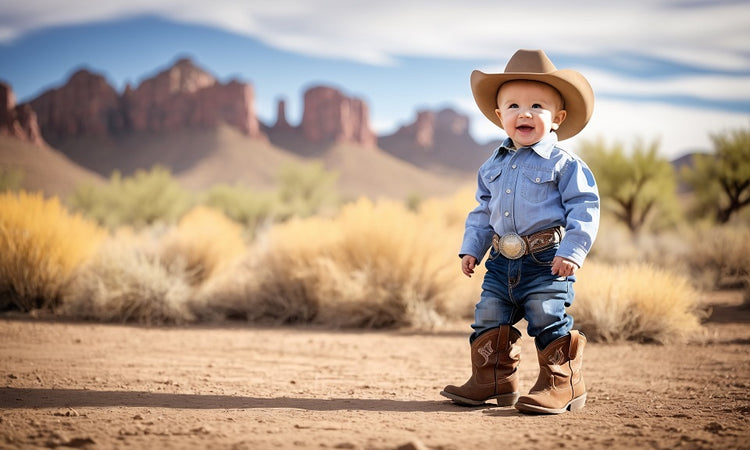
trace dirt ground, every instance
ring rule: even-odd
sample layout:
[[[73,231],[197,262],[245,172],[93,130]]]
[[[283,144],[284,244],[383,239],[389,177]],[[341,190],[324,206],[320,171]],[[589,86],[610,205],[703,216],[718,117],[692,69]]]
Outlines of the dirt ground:
[[[0,448],[169,448],[262,449],[271,448],[388,449],[677,448],[750,448],[750,311],[740,308],[741,296],[736,291],[712,294],[713,311],[700,344],[671,345],[589,344],[584,355],[584,376],[590,391],[585,409],[557,416],[527,416],[512,408],[455,406],[438,394],[445,384],[465,381],[469,374],[468,323],[458,323],[436,332],[387,331],[383,332],[332,331],[309,328],[260,328],[243,325],[216,327],[152,328],[0,317]],[[536,379],[537,370],[533,341],[525,334],[520,375],[523,390],[528,390]]]

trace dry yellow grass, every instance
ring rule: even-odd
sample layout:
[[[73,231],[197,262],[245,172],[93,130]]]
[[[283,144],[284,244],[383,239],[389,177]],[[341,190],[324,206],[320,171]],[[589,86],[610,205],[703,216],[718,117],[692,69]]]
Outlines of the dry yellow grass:
[[[471,280],[462,276],[457,255],[466,214],[474,207],[473,192],[467,188],[447,198],[425,200],[415,212],[399,202],[361,199],[345,206],[335,216],[300,218],[272,226],[248,247],[242,238],[242,228],[217,211],[201,207],[190,212],[176,226],[161,229],[153,227],[136,234],[122,230],[99,245],[105,234],[100,228],[66,212],[56,199],[48,200],[24,193],[0,195],[0,246],[0,272],[4,302],[15,301],[22,310],[60,302],[59,311],[71,317],[151,324],[237,319],[260,323],[314,323],[332,327],[407,327],[430,328],[445,319],[472,318],[474,304],[479,299],[484,268],[480,266]],[[594,340],[607,341],[629,340],[663,342],[687,339],[699,331],[698,293],[689,278],[650,264],[635,262],[662,248],[661,261],[676,261],[692,244],[683,240],[680,246],[664,234],[653,241],[636,241],[617,258],[593,257],[579,273],[576,300],[571,311],[577,325]],[[702,266],[688,259],[687,266],[747,268],[747,229],[708,233],[718,241],[706,241],[706,253],[699,256]],[[607,255],[607,243],[620,241],[605,229],[602,257]],[[638,250],[645,243],[652,253]]]
[[[344,207],[336,217],[296,219],[273,227],[243,265],[235,269],[235,275],[222,277],[225,281],[215,283],[203,294],[217,300],[230,316],[285,323],[294,322],[313,322],[340,327],[357,327],[432,326],[439,320],[438,309],[451,301],[456,289],[453,285],[458,273],[457,247],[460,237],[447,231],[444,222],[423,220],[399,202],[360,200]]]
[[[78,271],[72,281],[65,290],[60,313],[70,317],[110,322],[134,322],[144,324],[183,323],[196,320],[190,306],[193,291],[188,282],[184,266],[180,263],[169,265],[160,259],[158,237],[142,233],[138,235],[123,232],[105,241],[96,255]]]
[[[227,267],[245,253],[245,246],[242,227],[218,211],[204,206],[200,206],[193,209],[181,218],[177,226],[171,229],[162,240],[161,258],[165,264],[169,266],[177,264],[181,266],[189,276],[190,285],[198,285],[217,272]]]
[[[695,338],[700,329],[699,293],[691,284],[688,278],[645,263],[638,263],[616,266],[589,262],[579,271],[576,284],[576,298],[571,310],[577,326],[594,340],[609,342],[628,340],[663,343]]]
[[[77,267],[94,254],[105,235],[103,230],[78,215],[71,215],[62,206],[56,197],[45,199],[40,193],[32,194],[23,191],[16,193],[0,193],[0,280],[0,307],[5,308],[12,305],[25,312],[37,308],[55,306],[59,301],[61,290]]]
[[[750,274],[750,227],[744,226],[715,226],[709,229],[697,230],[690,234],[688,240],[691,250],[685,259],[696,275],[702,279],[701,285],[711,288],[734,287],[742,284]]]

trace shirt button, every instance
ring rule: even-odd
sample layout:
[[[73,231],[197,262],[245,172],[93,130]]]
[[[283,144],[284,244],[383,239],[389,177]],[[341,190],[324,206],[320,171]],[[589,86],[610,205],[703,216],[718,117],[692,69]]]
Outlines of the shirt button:
[[[538,184],[541,180],[538,176],[535,180]]]
[[[512,169],[516,169],[517,167],[516,163],[515,165],[514,163],[512,166]]]
[[[508,194],[512,193],[511,192],[511,189],[506,189],[505,193],[506,192]]]
[[[505,213],[504,211],[504,216],[507,217],[511,214],[507,211]]]

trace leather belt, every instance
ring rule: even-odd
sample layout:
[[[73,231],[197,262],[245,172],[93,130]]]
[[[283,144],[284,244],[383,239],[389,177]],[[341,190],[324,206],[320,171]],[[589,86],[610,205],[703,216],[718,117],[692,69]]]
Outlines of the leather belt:
[[[563,227],[559,226],[540,231],[527,236],[521,236],[515,233],[509,233],[502,236],[495,234],[493,235],[492,246],[494,250],[509,259],[518,259],[525,255],[548,249],[553,247],[561,241],[564,231]]]

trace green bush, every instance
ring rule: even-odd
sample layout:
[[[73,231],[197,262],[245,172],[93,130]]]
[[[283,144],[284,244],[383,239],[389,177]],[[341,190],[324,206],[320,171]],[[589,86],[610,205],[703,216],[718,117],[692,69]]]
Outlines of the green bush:
[[[225,184],[220,184],[212,187],[202,195],[200,203],[221,212],[232,220],[243,225],[252,236],[257,229],[265,223],[275,219],[275,194],[271,192],[263,192],[240,186],[232,186]]]
[[[168,170],[157,166],[148,171],[140,170],[136,171],[133,176],[123,178],[119,172],[114,172],[107,185],[101,187],[88,184],[78,186],[68,200],[71,207],[94,219],[99,223],[110,228],[125,225],[141,227],[161,222],[172,223],[179,219],[191,206],[191,196],[173,178]]]
[[[7,167],[0,167],[0,192],[7,191],[7,190],[14,191],[21,189],[22,183],[24,176],[24,172],[19,169]]]
[[[336,172],[327,171],[321,162],[315,162],[307,164],[287,164],[282,166],[278,174],[278,183],[276,203],[277,207],[276,214],[282,220],[291,217],[309,217],[326,209],[336,207],[339,202],[336,187],[338,176]]]

